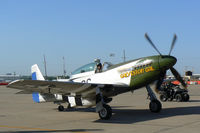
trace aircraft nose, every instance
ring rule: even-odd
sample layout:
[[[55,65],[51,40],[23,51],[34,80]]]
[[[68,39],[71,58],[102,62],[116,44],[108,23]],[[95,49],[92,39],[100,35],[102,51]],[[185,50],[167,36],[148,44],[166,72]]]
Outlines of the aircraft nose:
[[[159,63],[160,67],[161,68],[168,69],[176,64],[177,60],[175,57],[171,56],[164,56],[160,57]]]

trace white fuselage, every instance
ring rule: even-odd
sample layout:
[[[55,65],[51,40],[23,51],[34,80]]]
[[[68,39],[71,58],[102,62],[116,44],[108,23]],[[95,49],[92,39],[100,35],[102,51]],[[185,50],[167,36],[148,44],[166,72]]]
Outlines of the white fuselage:
[[[140,62],[140,59],[137,60],[133,61],[129,63],[122,65],[113,69],[107,70],[100,73],[95,73],[95,71],[85,72],[86,73],[81,73],[74,75],[71,76],[70,80],[74,82],[88,83],[101,84],[109,84],[121,86],[128,86],[130,85],[131,77],[132,76],[130,76],[126,78],[121,78],[121,74],[124,73],[132,71],[134,67],[141,66],[139,65],[144,65],[153,61],[147,59],[147,60]]]

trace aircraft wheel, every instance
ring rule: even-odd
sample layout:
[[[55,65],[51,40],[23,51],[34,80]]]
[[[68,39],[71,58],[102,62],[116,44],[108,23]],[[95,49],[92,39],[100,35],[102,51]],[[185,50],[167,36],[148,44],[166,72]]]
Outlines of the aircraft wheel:
[[[189,101],[190,97],[189,94],[185,93],[183,95],[183,101],[187,101],[185,102]]]
[[[167,101],[168,97],[167,98],[167,94],[164,93],[160,95],[160,100],[163,102]]]
[[[106,104],[103,104],[103,109],[102,110],[97,113],[99,113],[99,117],[103,120],[107,120],[111,118],[112,114],[112,110],[110,106]]]
[[[160,101],[156,100],[152,100],[149,105],[150,111],[156,113],[160,112],[162,108],[162,103],[161,105]]]
[[[181,94],[176,94],[175,98],[177,102],[181,102],[183,99]]]
[[[58,105],[58,111],[62,112],[63,110],[64,112],[64,106],[60,105],[59,107]]]

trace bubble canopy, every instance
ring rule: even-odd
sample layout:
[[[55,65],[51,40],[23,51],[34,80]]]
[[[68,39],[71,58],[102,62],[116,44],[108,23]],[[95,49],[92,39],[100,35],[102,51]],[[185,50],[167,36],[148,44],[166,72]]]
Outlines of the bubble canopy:
[[[83,66],[77,69],[73,72],[72,71],[72,75],[79,74],[79,73],[83,73],[92,71],[96,71],[95,70],[97,64],[94,62],[92,63],[90,63]]]

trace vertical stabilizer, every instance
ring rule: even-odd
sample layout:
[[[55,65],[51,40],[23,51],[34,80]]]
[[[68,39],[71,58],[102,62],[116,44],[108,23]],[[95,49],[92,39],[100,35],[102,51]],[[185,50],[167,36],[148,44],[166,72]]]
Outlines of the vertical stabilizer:
[[[45,80],[37,64],[36,64],[32,66],[31,69],[32,76],[32,80]]]

